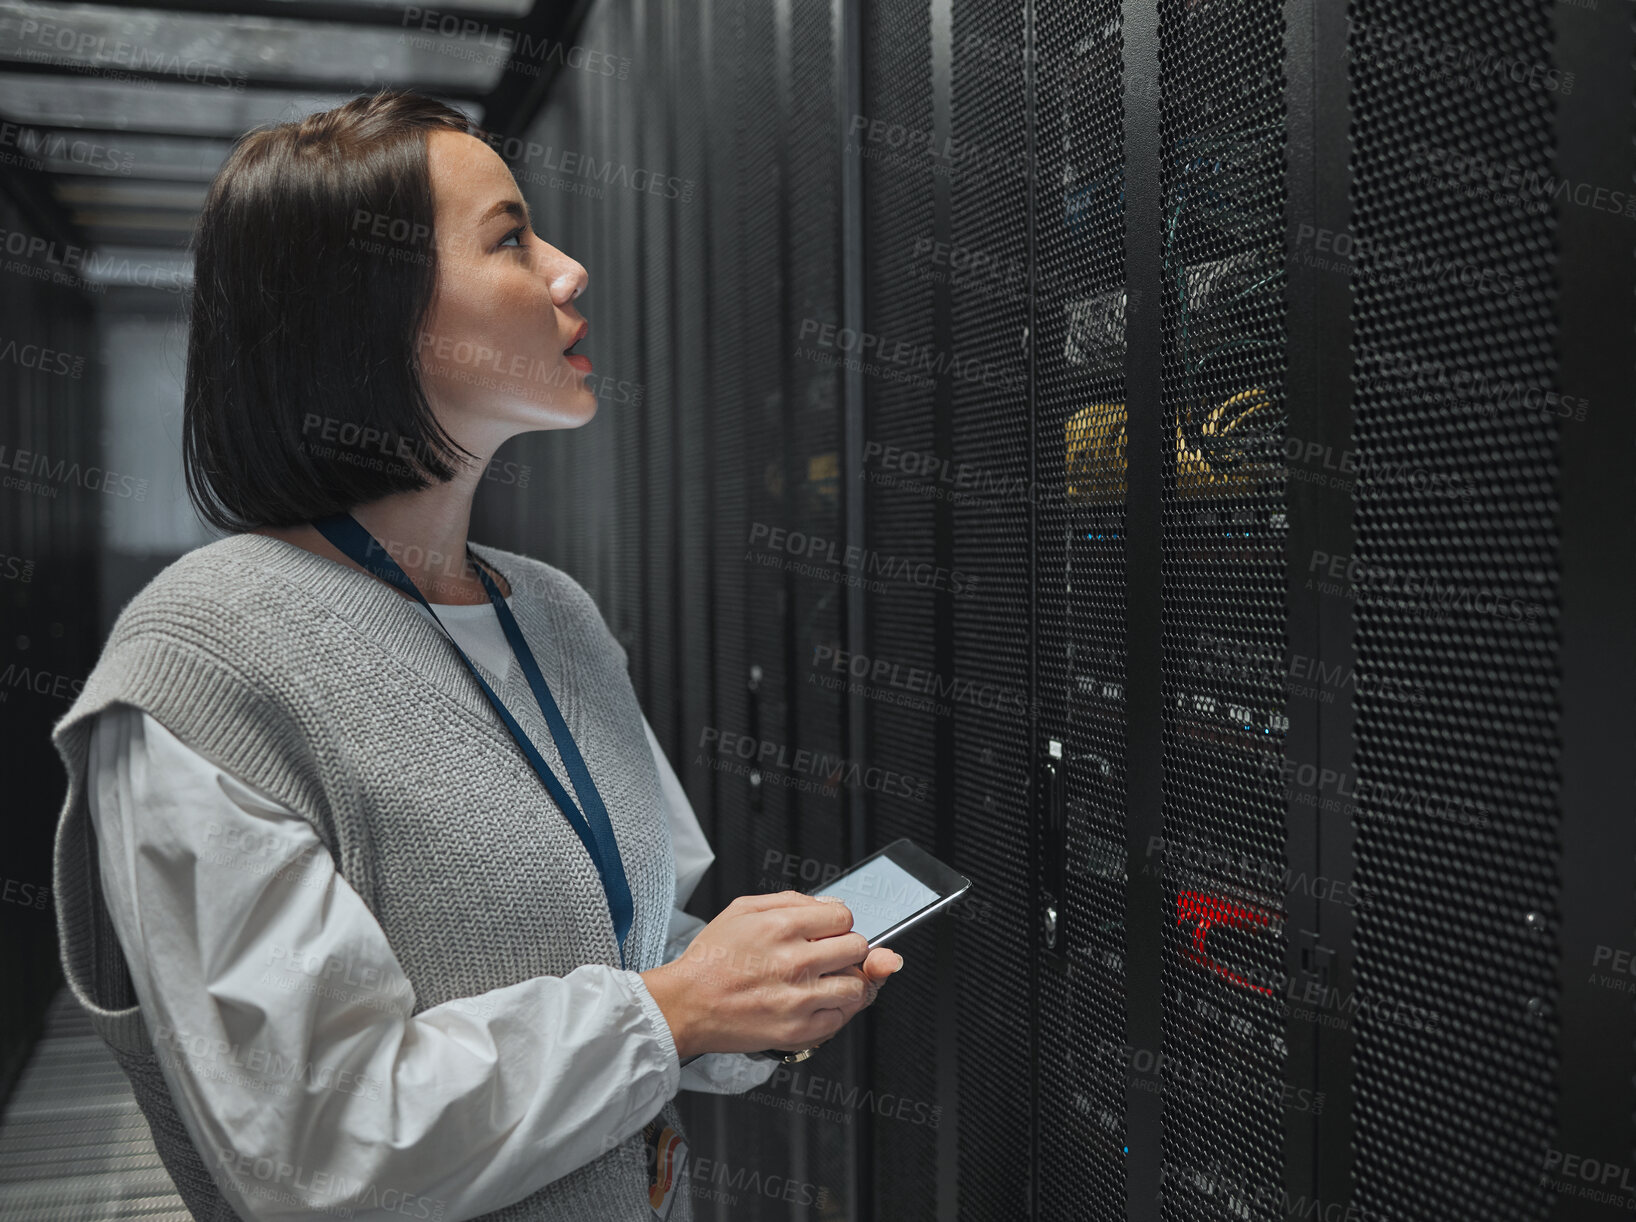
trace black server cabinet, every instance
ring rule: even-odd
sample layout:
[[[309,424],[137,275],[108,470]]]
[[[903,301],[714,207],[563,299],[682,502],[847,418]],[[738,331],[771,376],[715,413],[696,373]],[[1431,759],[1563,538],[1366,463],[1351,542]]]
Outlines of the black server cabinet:
[[[925,6],[860,6],[864,24],[857,102],[845,119],[845,155],[857,161],[863,246],[861,335],[880,336],[880,345],[918,357],[947,347],[948,301],[918,254],[947,221],[949,194],[925,151],[949,123],[946,93],[940,102],[931,50],[942,15]],[[945,674],[950,610],[946,591],[887,576],[863,588],[862,679],[846,678],[864,697],[862,736],[871,758],[927,783],[920,796],[889,792],[867,796],[868,833],[874,846],[907,835],[935,854],[944,851],[959,787],[951,767],[948,718],[891,681],[892,674]],[[860,1190],[861,1216],[938,1211],[944,1140],[957,1129],[938,1088],[953,1032],[950,929],[925,929],[909,936],[899,952],[926,965],[890,1007],[882,1007],[863,1051],[863,1075],[881,1089],[937,1105],[937,1127],[873,1121]],[[847,477],[861,480],[864,557],[946,572],[949,566],[949,508],[923,469],[948,456],[948,390],[934,375],[888,358],[873,371],[860,367],[862,466]],[[871,678],[877,661],[885,681]]]
[[[1485,157],[1530,179],[1552,173],[1553,91],[1518,84],[1509,73],[1429,72],[1401,41],[1409,30],[1433,45],[1465,42],[1472,18],[1484,20],[1488,49],[1500,62],[1552,65],[1550,7],[1514,5],[1496,22],[1482,5],[1452,5],[1439,14],[1396,3],[1357,3],[1352,15],[1354,306],[1354,447],[1369,474],[1355,490],[1354,609],[1358,674],[1376,679],[1354,695],[1358,803],[1354,880],[1372,901],[1359,910],[1352,952],[1357,993],[1380,1004],[1360,1010],[1355,1027],[1355,1169],[1361,1206],[1385,1214],[1425,1210],[1523,1218],[1547,1216],[1553,1196],[1540,1156],[1552,1143],[1557,1096],[1553,1065],[1560,1036],[1554,940],[1543,934],[1561,913],[1555,680],[1560,619],[1552,469],[1563,428],[1527,392],[1554,386],[1561,283],[1553,272],[1557,218],[1523,193],[1512,202],[1449,184],[1439,153]],[[1440,366],[1484,375],[1450,400],[1424,392],[1422,371]],[[1401,475],[1419,468],[1442,479],[1423,487]],[[1397,1021],[1403,1002],[1422,1013]]]
[[[1123,23],[1118,3],[1039,5],[1033,31],[1033,122],[1037,155],[1029,258],[1014,281],[1031,304],[1032,356],[1034,663],[1039,714],[1029,748],[1036,789],[1030,811],[1039,838],[1030,913],[1042,956],[1036,982],[1040,1028],[1036,1056],[1037,1167],[1076,1167],[1075,1174],[1037,1176],[1038,1211],[1042,1217],[1123,1218],[1126,1192],[1126,963],[1127,655],[1126,389],[1124,328],[1126,308]]]
[[[101,548],[106,525],[123,499],[148,496],[147,480],[137,471],[113,479],[97,458],[104,375],[95,316],[96,299],[43,260],[35,267],[31,256],[8,261],[9,287],[0,304],[0,457],[6,480],[0,491],[0,603],[15,630],[6,639],[0,670],[0,734],[16,764],[49,751],[49,728],[75,694],[74,677],[84,675],[96,661],[86,643],[100,640]],[[41,1031],[46,1006],[61,984],[50,884],[57,779],[48,769],[14,769],[7,810],[16,815],[6,869],[3,949],[0,958],[9,986],[0,1009],[0,1103],[9,1096]],[[83,236],[63,229],[32,191],[34,176],[14,167],[15,193],[0,199],[0,227],[9,235],[41,234],[52,242],[50,250],[84,248]]]
[[[1143,857],[1157,869],[1163,926],[1162,1015],[1155,1051],[1162,1096],[1161,1217],[1174,1220],[1262,1212],[1282,1187],[1280,1140],[1286,1116],[1283,904],[1276,887],[1287,862],[1281,768],[1288,719],[1278,663],[1285,651],[1285,542],[1288,522],[1279,457],[1284,446],[1285,372],[1283,13],[1274,5],[1196,4],[1175,0],[1158,6],[1159,214],[1131,214],[1159,232],[1160,403],[1133,404],[1132,419],[1160,432],[1161,845]]]
[[[1636,1199],[1633,782],[1636,236],[1636,34],[1627,8],[1585,3],[1157,0],[784,0],[612,1],[590,5],[578,39],[630,57],[629,79],[563,72],[534,130],[541,144],[675,177],[685,196],[524,180],[533,206],[592,269],[592,347],[608,417],[581,434],[525,442],[543,481],[533,522],[492,501],[483,512],[586,581],[631,655],[633,679],[718,852],[696,912],[745,892],[804,886],[897,835],[911,836],[974,878],[973,900],[900,946],[912,968],[844,1039],[749,1097],[687,1100],[691,1136],[723,1173],[695,1186],[701,1218],[1560,1219],[1615,1216]],[[718,745],[727,736],[773,753],[750,764]],[[744,1187],[754,1177],[797,1186],[794,1199]],[[789,766],[796,750],[826,757],[820,776]],[[906,789],[861,781],[869,768],[911,779]]]
[[[1599,1217],[1632,1206],[1631,1001],[1597,984],[1596,949],[1627,945],[1633,929],[1628,747],[1630,711],[1630,598],[1631,477],[1612,456],[1631,454],[1631,35],[1629,11],[1535,4],[1417,6],[1359,1],[1350,7],[1353,437],[1361,471],[1354,497],[1355,545],[1349,577],[1359,688],[1354,695],[1355,883],[1369,895],[1347,950],[1358,995],[1352,1089],[1353,1201],[1378,1216]]]

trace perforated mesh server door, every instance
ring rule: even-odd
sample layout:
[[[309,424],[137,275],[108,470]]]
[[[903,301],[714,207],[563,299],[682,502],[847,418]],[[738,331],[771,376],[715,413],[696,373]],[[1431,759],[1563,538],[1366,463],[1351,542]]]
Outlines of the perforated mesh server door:
[[[1176,1221],[1280,1217],[1284,1112],[1284,938],[1278,882],[1285,870],[1284,729],[1285,511],[1279,460],[1284,442],[1284,231],[1283,20],[1279,6],[1164,1],[1160,8],[1160,202],[1162,323],[1163,743],[1163,1019],[1158,1074],[1163,1084],[1162,1216]]]
[[[721,724],[716,711],[714,666],[718,604],[715,599],[716,489],[717,389],[723,383],[731,342],[722,335],[731,304],[715,289],[714,274],[729,255],[712,241],[712,194],[729,186],[712,181],[710,149],[713,114],[710,63],[713,10],[707,5],[692,13],[666,5],[674,155],[668,171],[677,179],[678,201],[687,205],[672,210],[675,279],[667,317],[677,342],[673,402],[677,480],[677,657],[679,723],[674,741],[680,777],[712,845],[720,845],[715,820],[713,771],[690,765],[703,728]],[[713,914],[731,897],[720,894],[720,869],[708,872],[694,911]]]
[[[904,133],[918,133],[928,142],[934,129],[931,13],[926,5],[866,4],[860,113],[847,121],[846,153],[860,160],[867,256],[864,260],[864,328],[915,354],[935,350],[936,267],[925,257],[938,239],[932,162],[925,152],[903,151]],[[892,673],[934,675],[937,664],[937,592],[914,582],[883,580],[866,589],[866,667],[860,680],[870,697],[863,719],[872,758],[931,784],[920,800],[898,793],[868,794],[869,827],[875,846],[905,835],[935,853],[939,842],[938,813],[947,800],[947,786],[937,780],[938,720],[930,700],[868,676],[877,659]],[[864,480],[866,539],[871,554],[913,565],[937,565],[937,490],[921,473],[922,462],[936,461],[935,376],[908,366],[864,377],[865,439],[862,470],[848,476]],[[895,995],[873,1015],[873,1045],[866,1071],[872,1083],[899,1096],[936,1106],[939,1069],[933,1054],[945,1018],[938,989],[935,930],[914,932],[895,947],[912,964],[924,964],[890,985]],[[937,1113],[938,1125],[871,1122],[867,1217],[927,1216],[939,1196],[936,1133],[954,1118]]]
[[[938,626],[936,670],[955,686],[942,714],[937,806],[940,820],[952,823],[942,841],[982,902],[954,927],[954,962],[942,970],[953,994],[959,1095],[958,1205],[965,1216],[1001,1218],[1015,1211],[1027,1168],[1030,1116],[1017,1090],[1027,1075],[1034,1034],[1027,1019],[1033,915],[1030,873],[1030,610],[1032,565],[1028,302],[1014,287],[1028,260],[1028,207],[1034,157],[1023,59],[1027,35],[1024,8],[968,1],[951,5],[948,96],[947,143],[938,182],[947,186],[948,329],[934,337],[944,373],[937,446],[949,465],[940,470],[940,560],[949,577]]]
[[[1122,16],[1119,3],[1040,3],[1036,28],[1034,258],[1009,279],[1020,295],[1032,294],[1034,412],[1039,724],[1031,749],[1041,771],[1034,812],[1042,847],[1033,914],[1052,925],[1035,931],[1035,944],[1044,947],[1038,1007],[1040,1030],[1036,1102],[1039,1219],[1116,1219],[1125,1217],[1126,1081],[1118,1051],[1126,1042],[1125,980],[1126,814],[1126,706],[1125,249]]]
[[[854,571],[847,561],[840,509],[841,369],[830,354],[798,346],[841,322],[839,191],[841,134],[838,121],[835,5],[792,3],[780,17],[782,202],[785,218],[783,252],[786,274],[779,352],[784,355],[785,383],[781,403],[785,421],[779,520],[793,540],[808,539],[806,563],[797,555],[784,555],[783,635],[788,709],[777,778],[789,795],[790,814],[782,861],[801,862],[793,876],[781,871],[779,885],[811,889],[818,877],[833,876],[852,862],[845,820],[850,799],[869,784],[868,762],[849,759],[843,734],[847,691],[817,680],[836,676],[826,664],[844,647],[841,612]],[[797,1110],[793,1172],[824,1191],[825,1209],[838,1213],[856,1210],[850,1191],[853,1133],[860,1120],[850,1087],[843,1041],[831,1047],[822,1067],[792,1078],[791,1088],[825,1104],[822,1110]],[[813,769],[800,764],[802,750],[823,763]]]
[[[788,506],[794,495],[786,482],[788,345],[785,313],[788,289],[784,107],[788,61],[786,10],[762,2],[733,0],[712,7],[713,55],[712,89],[721,108],[712,129],[713,158],[712,207],[727,213],[712,247],[726,275],[713,288],[724,309],[722,342],[734,368],[718,367],[721,377],[711,396],[718,427],[718,619],[718,746],[695,753],[699,765],[717,769],[719,882],[726,896],[782,889],[767,876],[768,862],[781,863],[797,840],[794,792],[783,783],[788,769],[766,766],[761,747],[792,754],[788,575],[773,532],[800,529]],[[793,1109],[746,1099],[726,1099],[723,1137],[732,1143],[718,1155],[742,1174],[796,1174]],[[790,1099],[787,1076],[771,1097],[774,1104]],[[775,1208],[771,1201],[750,1201],[737,1209]]]
[[[714,651],[710,660],[714,676],[716,728],[727,727],[746,733],[752,725],[751,708],[748,603],[750,570],[743,560],[751,522],[752,473],[748,455],[749,436],[758,426],[752,411],[746,319],[752,307],[747,283],[754,270],[745,247],[741,193],[744,189],[739,73],[747,52],[743,5],[729,2],[712,4],[710,11],[709,148],[708,154],[712,305],[710,407],[713,447],[707,468],[712,489]],[[712,768],[718,853],[716,884],[726,898],[756,889],[751,855],[734,848],[749,831],[751,793],[747,776]],[[706,767],[711,759],[697,737],[689,742],[688,759]]]
[[[678,213],[692,210],[673,171],[676,109],[672,67],[667,51],[667,3],[634,2],[630,47],[646,68],[642,76],[649,87],[636,90],[623,109],[632,112],[637,123],[631,158],[631,189],[618,192],[630,197],[640,291],[632,300],[637,326],[633,336],[641,353],[638,377],[643,388],[641,406],[627,413],[640,421],[640,476],[638,504],[642,513],[641,614],[635,621],[641,639],[640,656],[645,684],[640,688],[646,716],[660,742],[673,750],[677,734],[678,653],[684,648],[677,615],[679,526],[677,448],[679,441],[675,343],[679,304],[674,277],[675,229]]]
[[[642,384],[649,363],[643,351],[642,287],[645,275],[641,241],[642,193],[629,189],[629,171],[641,165],[647,126],[637,97],[612,90],[617,78],[604,78],[589,148],[580,151],[594,174],[566,184],[569,191],[584,190],[600,204],[601,223],[609,239],[600,271],[604,285],[596,318],[607,345],[596,350],[609,358],[597,372]],[[644,436],[650,426],[651,401],[645,394],[640,402],[610,413],[605,425],[613,440],[615,466],[610,491],[608,584],[601,607],[609,625],[628,653],[633,684],[645,704],[651,701],[655,674],[647,627],[645,567],[648,561],[645,482],[653,475],[646,465]],[[638,50],[639,26],[631,5],[599,7],[596,28],[608,46]],[[661,646],[656,659],[662,663],[666,657]]]
[[[597,319],[583,349],[593,360],[592,385],[598,396],[598,415],[591,428],[528,434],[508,443],[504,456],[514,455],[527,474],[515,489],[483,488],[474,504],[473,537],[488,539],[490,530],[503,535],[504,545],[560,566],[593,592],[605,613],[612,602],[612,495],[592,493],[593,488],[612,489],[619,462],[612,416],[629,409],[631,369],[616,373],[615,320],[601,317],[595,305],[619,284],[621,267],[609,257],[615,243],[604,197],[555,172],[565,152],[575,156],[601,148],[612,96],[604,93],[605,78],[577,72],[561,83],[551,105],[529,129],[527,142],[539,151],[511,168],[540,236],[588,268],[591,294],[580,302]],[[608,42],[606,13],[591,20],[586,36]],[[542,381],[537,394],[546,401],[554,389]]]
[[[1544,0],[1303,2],[828,0],[597,0],[578,39],[632,59],[629,77],[564,72],[533,135],[555,151],[699,181],[693,201],[519,171],[532,207],[592,271],[593,350],[605,418],[581,434],[524,439],[516,452],[535,471],[514,542],[585,581],[631,653],[633,677],[717,848],[706,911],[737,894],[811,884],[851,856],[906,834],[974,878],[974,901],[899,944],[911,967],[848,1038],[759,1098],[685,1101],[699,1148],[731,1177],[778,1175],[825,1189],[810,1204],[697,1191],[699,1217],[1269,1219],[1285,1216],[1518,1219],[1568,1215],[1572,1188],[1540,1177],[1565,1126],[1616,1163],[1630,1146],[1629,1092],[1604,1105],[1605,1138],[1569,1114],[1599,1069],[1623,1090],[1633,1061],[1628,998],[1566,976],[1629,934],[1629,829],[1593,912],[1564,880],[1605,843],[1595,806],[1628,821],[1629,776],[1563,736],[1609,709],[1630,725],[1628,599],[1606,594],[1590,471],[1628,483],[1631,429],[1561,423],[1566,368],[1604,388],[1591,408],[1623,421],[1635,376],[1603,376],[1631,327],[1585,342],[1586,314],[1634,316],[1627,234],[1594,249],[1563,220],[1563,164],[1594,189],[1633,185],[1629,140],[1598,166],[1583,125],[1632,121],[1628,15]],[[830,756],[825,785],[719,748],[708,735]],[[1570,676],[1570,624],[1622,649],[1623,694],[1600,691],[1591,647]],[[862,555],[835,559],[850,484],[862,486]],[[1619,90],[1570,97],[1562,33],[1594,79]],[[862,786],[862,846],[842,835],[847,778]],[[1623,278],[1601,299],[1587,292],[1602,260]],[[842,598],[841,571],[867,581],[861,599]],[[842,245],[859,204],[862,250]],[[816,1093],[831,1115],[793,1116]],[[840,32],[860,25],[856,63]]]
[[[1356,554],[1332,580],[1337,596],[1353,598],[1357,623],[1357,880],[1372,900],[1358,915],[1357,988],[1372,1003],[1357,1015],[1355,1201],[1373,1215],[1542,1219],[1550,1206],[1540,1162],[1552,1129],[1556,993],[1553,942],[1529,927],[1553,927],[1558,916],[1555,711],[1557,579],[1551,480],[1559,425],[1530,404],[1555,382],[1556,289],[1552,276],[1555,217],[1529,199],[1449,181],[1447,158],[1482,158],[1525,175],[1549,176],[1553,91],[1533,65],[1551,71],[1551,5],[1540,3],[1422,5],[1379,0],[1351,4],[1354,161],[1352,249],[1332,253],[1353,266],[1356,353],[1355,436],[1361,477],[1356,498]],[[1425,702],[1410,711],[1389,696],[1394,684],[1425,692]]]
[[[788,271],[783,200],[787,170],[782,121],[783,78],[788,62],[776,26],[782,10],[763,3],[747,3],[732,12],[740,32],[731,69],[740,160],[739,189],[734,198],[743,271],[744,384],[738,410],[744,414],[745,530],[738,563],[746,567],[743,612],[747,617],[742,681],[749,691],[747,724],[733,732],[748,735],[757,743],[789,744],[790,674],[786,613],[790,579],[783,565],[789,554],[772,532],[796,529],[788,511],[785,316]],[[793,794],[783,785],[768,784],[759,765],[742,769],[746,796],[740,824],[725,831],[746,862],[786,851],[796,833],[790,818]]]
[[[686,727],[683,766],[709,776],[714,795],[712,844],[717,858],[711,871],[716,898],[723,904],[739,894],[770,889],[760,884],[752,849],[743,845],[753,821],[749,777],[737,769],[717,768],[704,731],[753,732],[751,677],[751,635],[748,605],[750,570],[743,560],[750,526],[753,476],[748,456],[749,438],[756,429],[746,322],[752,307],[747,278],[763,272],[747,253],[743,232],[740,69],[747,55],[744,4],[711,3],[703,101],[708,110],[707,178],[703,198],[708,211],[710,262],[706,290],[710,301],[706,401],[711,445],[698,478],[710,484],[712,553],[713,649],[708,661],[714,688],[713,720]],[[781,1156],[781,1140],[758,1126],[755,1113],[724,1100],[714,1134],[722,1150],[747,1124],[751,1131],[738,1160]],[[720,1219],[731,1218],[728,1201],[695,1202],[695,1213]]]

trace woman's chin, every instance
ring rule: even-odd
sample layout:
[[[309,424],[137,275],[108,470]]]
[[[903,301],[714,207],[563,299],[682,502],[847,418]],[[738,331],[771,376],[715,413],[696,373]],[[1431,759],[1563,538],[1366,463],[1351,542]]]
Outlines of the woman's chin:
[[[577,428],[591,421],[597,413],[599,404],[596,395],[585,387],[579,393],[565,396],[548,405],[541,405],[537,403],[521,405],[518,415],[521,422],[530,430]]]
[[[577,415],[579,424],[587,423],[597,414],[599,403],[596,394],[587,386],[580,397],[581,402],[576,405],[579,409]]]

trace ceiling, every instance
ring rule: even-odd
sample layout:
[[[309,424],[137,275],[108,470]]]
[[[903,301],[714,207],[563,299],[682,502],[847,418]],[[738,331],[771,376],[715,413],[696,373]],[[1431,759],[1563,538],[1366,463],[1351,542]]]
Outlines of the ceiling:
[[[491,133],[518,134],[533,120],[590,0],[434,0],[435,7],[382,0],[318,3],[308,0],[172,0],[162,3],[49,3],[42,0],[0,0],[0,180],[39,236],[80,250],[72,263],[92,286],[185,289],[191,278],[187,244],[208,184],[238,135],[254,125],[303,117],[383,85],[415,89],[459,108]]]

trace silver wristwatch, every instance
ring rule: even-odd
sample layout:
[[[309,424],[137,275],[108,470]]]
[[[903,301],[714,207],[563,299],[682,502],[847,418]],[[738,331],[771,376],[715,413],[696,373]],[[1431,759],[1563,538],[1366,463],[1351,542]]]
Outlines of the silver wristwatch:
[[[750,1057],[755,1058],[776,1060],[788,1064],[800,1063],[813,1055],[817,1051],[817,1046],[798,1051],[770,1050],[744,1054]],[[680,1061],[680,1066],[685,1066],[705,1054],[695,1054]]]
[[[798,1051],[774,1050],[766,1050],[751,1055],[762,1058],[778,1060],[786,1064],[793,1064],[803,1062],[814,1054],[817,1050],[817,1046]]]

